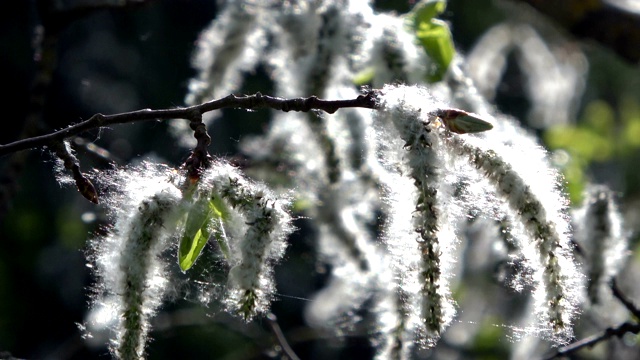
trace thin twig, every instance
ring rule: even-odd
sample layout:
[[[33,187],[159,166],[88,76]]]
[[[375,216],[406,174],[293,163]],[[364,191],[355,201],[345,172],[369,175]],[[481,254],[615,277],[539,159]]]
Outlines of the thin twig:
[[[600,342],[605,341],[615,336],[620,338],[627,333],[637,334],[640,333],[640,323],[626,322],[614,327],[610,327],[604,330],[601,334],[588,337],[561,348],[554,354],[546,359],[548,360],[566,356],[579,350],[586,347],[591,347]],[[636,305],[623,294],[617,285],[616,279],[612,278],[610,286],[613,294],[636,318],[640,318],[640,311]]]
[[[269,313],[266,317],[269,325],[277,340],[284,353],[288,356],[290,360],[300,360],[291,347],[288,343],[277,321],[276,317],[273,313]]]
[[[622,292],[618,287],[617,282],[615,278],[613,278],[610,285],[614,296],[637,318],[640,319],[640,309],[629,299]]]
[[[211,162],[211,157],[209,154],[207,149],[211,142],[211,137],[207,134],[206,126],[202,121],[202,117],[200,113],[191,120],[190,127],[194,132],[194,136],[197,141],[197,145],[183,165],[183,167],[187,172],[188,178],[193,182],[197,182],[200,177],[201,172],[205,169],[208,168]]]
[[[314,110],[321,110],[331,114],[341,108],[363,108],[376,109],[378,106],[376,97],[377,91],[372,90],[365,95],[361,95],[354,99],[342,100],[325,100],[315,97],[285,99],[259,94],[242,96],[230,95],[223,98],[197,105],[172,109],[164,109],[156,110],[146,109],[111,115],[96,114],[87,120],[52,133],[16,141],[5,145],[0,145],[0,157],[14,152],[46,146],[52,142],[59,142],[89,130],[111,125],[153,120],[184,119],[190,120],[204,113],[225,108],[257,109],[262,108],[269,108],[286,112],[290,111],[307,112]]]
[[[591,336],[561,348],[553,355],[545,359],[548,360],[564,357],[569,355],[585,347],[592,347],[598,343],[609,339],[615,336],[621,338],[624,334],[629,333],[636,334],[640,333],[640,324],[636,323],[626,322],[616,327],[610,327],[606,329],[600,334]]]
[[[68,147],[68,143],[61,143],[52,142],[50,145],[51,149],[63,162],[65,168],[71,172],[76,184],[76,186],[82,195],[88,200],[98,205],[99,200],[97,191],[91,181],[87,179],[81,171],[78,159],[73,155]]]

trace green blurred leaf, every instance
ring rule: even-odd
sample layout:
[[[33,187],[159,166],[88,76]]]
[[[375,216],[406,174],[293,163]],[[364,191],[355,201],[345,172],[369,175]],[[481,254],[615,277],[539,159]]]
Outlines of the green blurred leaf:
[[[304,212],[304,211],[309,209],[313,206],[313,202],[309,198],[301,197],[297,197],[293,202],[292,207],[292,211],[295,212]]]
[[[442,80],[455,54],[455,48],[448,25],[444,22],[434,18],[445,10],[446,6],[446,1],[438,0],[427,0],[417,4],[407,18],[412,27],[415,34],[421,45],[429,57],[433,60],[435,67],[432,73],[428,75],[428,82],[436,82]]]
[[[549,129],[544,135],[545,141],[551,149],[566,149],[571,155],[580,157],[586,160],[587,162],[607,160],[613,156],[615,143],[610,137],[604,137],[608,134],[603,134],[592,129],[583,127],[557,126]]]
[[[551,150],[564,150],[570,159],[559,166],[564,175],[567,182],[567,190],[573,203],[580,203],[583,191],[588,180],[587,172],[592,163],[610,161],[616,156],[624,155],[628,156],[633,153],[636,146],[640,146],[640,119],[637,104],[633,101],[628,101],[619,109],[622,117],[620,122],[616,121],[616,112],[606,101],[596,100],[589,103],[585,108],[583,116],[577,125],[564,125],[551,127],[544,133],[544,140]]]
[[[584,122],[590,128],[603,135],[609,135],[613,133],[615,122],[615,116],[614,111],[610,105],[604,101],[597,100],[591,102],[586,106]]]
[[[586,185],[588,181],[585,172],[587,166],[586,162],[577,160],[573,158],[562,169],[565,177],[567,190],[571,203],[576,204],[581,203]]]
[[[215,216],[223,220],[228,220],[229,216],[229,212],[226,205],[223,201],[221,197],[217,196],[212,196],[209,200],[209,207],[211,211],[213,211]]]
[[[629,96],[622,98],[619,111],[622,128],[620,135],[621,139],[618,143],[618,148],[621,154],[625,156],[632,156],[640,146],[640,104],[634,99]]]
[[[431,26],[423,26],[418,30],[416,34],[421,44],[431,59],[435,62],[436,67],[431,75],[430,73],[428,80],[431,82],[436,82],[442,80],[455,54],[455,48],[452,40],[450,31],[446,23],[436,20],[432,20]]]
[[[624,139],[623,143],[628,146],[629,149],[622,149],[625,150],[634,150],[640,146],[640,118],[636,118],[628,121],[625,125],[625,127],[622,134]]]
[[[353,79],[353,84],[357,86],[361,86],[365,85],[370,84],[373,79],[375,75],[375,68],[373,67],[367,67],[355,75]]]
[[[446,1],[442,0],[424,0],[419,2],[418,2],[412,10],[411,15],[415,24],[427,23],[442,13],[443,13],[446,7]]]
[[[187,216],[184,233],[181,239],[179,250],[179,264],[182,271],[185,271],[192,267],[207,241],[209,237],[209,232],[207,227],[209,220],[213,215],[209,205],[209,201],[205,196],[197,200],[190,211]]]

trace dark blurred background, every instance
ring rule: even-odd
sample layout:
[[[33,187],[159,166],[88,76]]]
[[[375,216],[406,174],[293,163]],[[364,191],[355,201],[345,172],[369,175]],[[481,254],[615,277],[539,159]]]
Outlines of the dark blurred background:
[[[48,88],[39,95],[33,86],[37,72],[34,45],[36,27],[42,23],[43,15],[37,7],[65,1],[3,1],[0,5],[0,67],[3,91],[0,97],[2,112],[0,143],[4,144],[18,139],[35,104],[43,104],[40,130],[47,131],[63,128],[97,113],[110,114],[146,108],[168,108],[183,105],[189,78],[195,74],[190,65],[190,58],[199,32],[214,19],[218,6],[215,0],[157,0],[130,7],[96,10],[75,18],[58,31],[57,60]],[[109,359],[107,349],[82,339],[79,325],[85,321],[91,280],[84,253],[88,237],[107,221],[102,208],[88,202],[71,186],[60,187],[54,176],[54,160],[47,151],[33,150],[24,153],[24,166],[13,164],[8,155],[0,159],[3,192],[0,231],[0,358],[12,356],[29,359]],[[243,359],[268,357],[273,344],[268,322],[258,321],[248,326],[219,314],[213,316],[197,304],[179,301],[164,308],[163,314],[151,336],[148,359]],[[293,241],[284,264],[276,269],[281,297],[273,304],[273,312],[301,358],[370,358],[372,354],[366,338],[318,339],[318,335],[306,329],[300,315],[309,295],[323,282],[314,264],[311,241],[302,237],[306,225],[301,221],[298,241]],[[109,151],[111,159],[123,164],[143,156],[155,156],[177,166],[187,158],[189,150],[171,144],[166,122],[147,122],[138,124],[114,126],[82,135],[87,144],[95,143]],[[638,67],[625,61],[611,51],[594,43],[584,47],[590,64],[585,95],[578,112],[577,125],[587,103],[596,99],[604,100],[615,113],[621,98],[638,103]],[[513,16],[499,3],[488,0],[468,1],[451,0],[442,19],[450,22],[454,40],[462,53],[469,51],[481,35],[492,26]],[[625,199],[625,210],[632,224],[637,224],[638,167],[638,151],[633,147],[621,156],[589,162],[580,170],[598,178],[616,177],[612,183]],[[240,136],[247,131],[259,131],[259,127],[246,120],[265,121],[266,113],[243,115],[243,121],[219,121],[210,131],[213,137],[211,152],[221,156],[233,155]],[[509,64],[495,100],[501,110],[524,119],[530,104],[523,90],[521,70]],[[84,170],[109,167],[109,162],[86,150],[86,143],[74,144]],[[411,8],[409,1],[376,1],[377,9],[405,12]],[[260,78],[245,86],[260,90]],[[545,129],[533,128],[542,137]]]

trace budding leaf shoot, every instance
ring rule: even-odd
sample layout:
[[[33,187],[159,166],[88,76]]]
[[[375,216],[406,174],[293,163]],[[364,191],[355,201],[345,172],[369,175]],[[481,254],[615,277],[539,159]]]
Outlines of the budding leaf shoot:
[[[223,253],[227,256],[228,252],[228,248],[226,244],[222,222],[223,218],[223,213],[221,210],[221,202],[205,197],[201,197],[196,202],[187,216],[184,233],[181,239],[179,249],[179,264],[182,271],[186,271],[191,268],[201,253],[211,235],[215,237],[218,242]]]

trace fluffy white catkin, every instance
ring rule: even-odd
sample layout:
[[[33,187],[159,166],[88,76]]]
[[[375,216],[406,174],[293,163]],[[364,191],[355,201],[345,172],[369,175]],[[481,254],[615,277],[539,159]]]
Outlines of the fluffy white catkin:
[[[102,184],[115,190],[104,199],[111,210],[114,221],[114,225],[105,237],[96,239],[92,241],[96,274],[98,278],[94,308],[113,315],[115,326],[110,318],[102,317],[103,324],[89,324],[91,328],[98,329],[102,326],[114,326],[115,337],[112,341],[112,351],[115,357],[121,359],[144,359],[149,327],[149,321],[164,298],[170,282],[166,269],[166,261],[162,256],[163,251],[169,247],[168,239],[176,229],[176,211],[179,207],[181,194],[177,187],[168,181],[171,171],[166,167],[144,163],[138,166],[105,173],[101,177]],[[106,306],[111,309],[100,309]]]
[[[291,224],[292,219],[288,212],[289,201],[285,198],[279,198],[263,185],[248,180],[234,167],[219,160],[204,173],[201,180],[211,186],[211,196],[219,196],[242,216],[243,223],[236,222],[235,226],[243,227],[232,231],[245,233],[240,239],[229,239],[232,264],[228,279],[227,295],[224,301],[232,312],[240,314],[245,320],[249,320],[259,313],[263,313],[268,309],[275,286],[272,273],[273,264],[281,259],[286,248],[286,238],[295,229]]]

